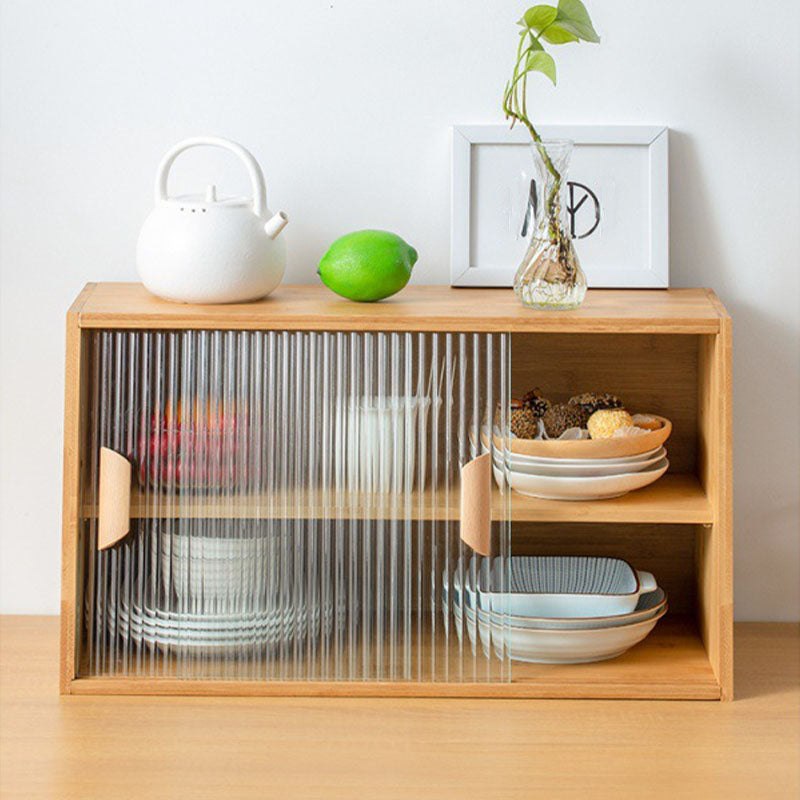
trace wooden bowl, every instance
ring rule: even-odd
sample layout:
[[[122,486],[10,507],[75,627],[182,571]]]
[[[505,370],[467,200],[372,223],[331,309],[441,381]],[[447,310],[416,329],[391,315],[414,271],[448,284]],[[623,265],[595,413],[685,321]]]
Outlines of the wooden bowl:
[[[662,427],[637,436],[602,439],[564,440],[551,439],[543,440],[512,438],[507,439],[507,447],[512,453],[539,458],[592,459],[618,458],[638,455],[662,446],[671,433],[672,425],[668,419],[655,415],[650,415],[661,421]],[[494,439],[495,447],[502,449],[503,444],[500,436],[495,434]]]

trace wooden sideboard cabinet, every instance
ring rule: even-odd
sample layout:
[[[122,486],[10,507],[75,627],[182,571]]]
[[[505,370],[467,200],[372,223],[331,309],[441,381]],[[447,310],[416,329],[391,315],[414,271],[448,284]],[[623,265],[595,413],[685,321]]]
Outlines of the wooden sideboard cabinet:
[[[203,307],[162,302],[136,284],[87,284],[67,315],[62,598],[61,689],[65,693],[358,695],[730,699],[733,693],[732,558],[731,320],[710,289],[590,290],[580,310],[542,313],[522,308],[510,290],[410,287],[389,301],[373,304],[346,303],[320,286],[280,286],[271,297],[249,304]],[[551,665],[520,662],[470,643],[453,575],[470,576],[491,556],[502,572],[512,554],[619,556],[654,574],[669,596],[669,611],[645,641],[616,659],[589,664]],[[483,422],[534,385],[559,401],[581,391],[612,391],[633,410],[661,414],[673,423],[667,474],[650,486],[615,499],[581,502],[532,499],[486,481],[481,442]]]

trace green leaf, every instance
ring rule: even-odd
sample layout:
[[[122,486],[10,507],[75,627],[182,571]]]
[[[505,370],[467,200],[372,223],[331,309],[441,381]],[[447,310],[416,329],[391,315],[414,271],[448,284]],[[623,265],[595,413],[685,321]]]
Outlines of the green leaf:
[[[560,22],[553,22],[541,35],[546,41],[552,44],[563,44],[571,42],[578,41],[580,37],[573,32],[569,30]]]
[[[530,8],[524,14],[522,21],[527,27],[534,30],[538,33],[555,21],[558,13],[558,11],[555,7],[547,5],[538,5]]]
[[[581,0],[559,0],[556,21],[564,30],[585,41],[599,43],[600,38],[594,29],[588,12]]]
[[[526,72],[535,71],[540,72],[548,77],[555,86],[556,82],[556,68],[554,60],[544,49],[530,53],[528,57],[525,69]]]
[[[599,37],[595,32],[593,39],[592,36],[586,28],[568,20],[556,22],[553,27],[558,26],[564,30],[574,34],[576,40],[584,40],[590,42],[597,43],[601,42]]]

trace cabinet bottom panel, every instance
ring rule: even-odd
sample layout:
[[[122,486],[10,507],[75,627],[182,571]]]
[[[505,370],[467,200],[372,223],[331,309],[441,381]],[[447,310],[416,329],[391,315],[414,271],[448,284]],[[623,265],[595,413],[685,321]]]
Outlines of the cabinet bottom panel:
[[[666,616],[646,640],[622,656],[608,661],[578,665],[546,665],[511,661],[510,681],[501,677],[499,671],[481,680],[461,669],[460,675],[441,670],[429,680],[264,680],[225,678],[199,674],[185,678],[170,676],[168,663],[161,659],[161,677],[103,676],[77,679],[70,684],[69,692],[73,694],[278,696],[357,696],[527,698],[668,699],[719,700],[720,690],[694,622],[690,618]],[[439,664],[447,664],[446,653],[439,652]]]

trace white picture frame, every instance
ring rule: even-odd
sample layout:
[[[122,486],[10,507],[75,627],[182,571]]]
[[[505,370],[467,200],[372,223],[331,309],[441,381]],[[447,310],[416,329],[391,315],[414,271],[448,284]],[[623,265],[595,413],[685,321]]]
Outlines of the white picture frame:
[[[596,240],[584,239],[576,245],[590,288],[668,288],[669,280],[668,128],[661,126],[540,126],[539,131],[544,139],[572,139],[576,145],[567,179],[586,182],[585,173],[591,174],[599,200],[600,223]],[[520,180],[521,164],[532,164],[529,132],[520,125],[512,129],[503,124],[457,125],[452,128],[451,239],[451,285],[462,287],[510,287],[526,244],[512,224],[513,214],[508,205],[516,194],[519,204],[524,203],[524,183]]]

